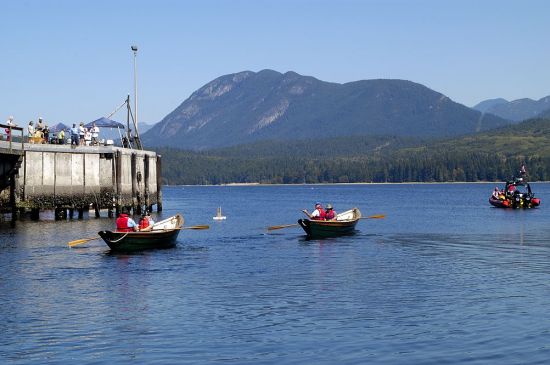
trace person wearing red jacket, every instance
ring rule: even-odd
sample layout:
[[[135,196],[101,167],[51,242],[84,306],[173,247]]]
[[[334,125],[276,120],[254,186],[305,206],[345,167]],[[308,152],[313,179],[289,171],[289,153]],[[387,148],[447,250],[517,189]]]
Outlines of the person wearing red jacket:
[[[324,209],[322,207],[321,203],[317,202],[315,205],[315,210],[311,214],[306,210],[304,209],[303,211],[310,219],[315,220],[325,220],[325,218],[326,214]]]
[[[150,231],[153,227],[154,222],[148,211],[145,211],[142,215],[142,217],[139,223],[139,230],[142,231]]]
[[[325,215],[325,220],[335,220],[336,218],[336,213],[333,209],[332,205],[330,204],[328,204],[326,208]]]
[[[116,231],[119,232],[127,232],[138,231],[139,229],[135,221],[124,212],[119,215],[119,216],[116,221]]]

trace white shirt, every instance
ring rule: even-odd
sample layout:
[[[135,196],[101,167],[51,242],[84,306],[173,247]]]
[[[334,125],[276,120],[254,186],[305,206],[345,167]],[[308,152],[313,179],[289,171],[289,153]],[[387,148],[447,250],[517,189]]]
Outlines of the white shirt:
[[[315,209],[311,215],[311,217],[320,217],[320,211],[317,209]]]

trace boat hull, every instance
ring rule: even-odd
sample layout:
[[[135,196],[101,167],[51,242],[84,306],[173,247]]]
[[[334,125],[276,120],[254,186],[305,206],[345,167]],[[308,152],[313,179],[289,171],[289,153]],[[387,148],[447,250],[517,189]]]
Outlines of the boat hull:
[[[175,247],[179,233],[183,224],[183,218],[179,214],[153,226],[153,230],[145,232],[124,232],[102,231],[98,232],[99,235],[109,247],[113,251],[122,251],[126,252],[131,251],[138,251],[152,249],[162,249]]]
[[[356,208],[343,213],[339,216],[349,217],[349,219],[332,221],[327,221],[304,219],[299,219],[298,223],[304,230],[308,237],[313,238],[322,238],[335,237],[355,234],[355,227],[361,216],[360,211]]]
[[[527,209],[537,207],[540,205],[540,198],[531,198],[530,199],[520,198],[516,200],[514,198],[510,199],[506,199],[504,200],[498,199],[493,196],[489,197],[489,203],[493,206],[499,208],[523,209]]]

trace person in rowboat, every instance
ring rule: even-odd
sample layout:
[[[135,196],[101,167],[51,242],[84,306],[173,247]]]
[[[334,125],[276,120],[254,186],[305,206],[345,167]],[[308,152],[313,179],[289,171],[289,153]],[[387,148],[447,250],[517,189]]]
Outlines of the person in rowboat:
[[[315,220],[325,220],[326,215],[325,211],[322,207],[321,203],[317,202],[315,205],[315,210],[310,214],[305,208],[303,211],[310,219]]]
[[[326,208],[325,215],[325,220],[335,220],[336,218],[336,213],[333,209],[332,205],[330,204],[328,204]]]
[[[128,232],[139,231],[139,227],[138,226],[132,218],[128,216],[128,214],[123,210],[121,214],[119,216],[116,221],[116,231],[119,232]]]
[[[146,210],[142,215],[142,217],[139,223],[139,230],[142,231],[149,231],[151,230],[154,223],[154,222],[148,211]]]

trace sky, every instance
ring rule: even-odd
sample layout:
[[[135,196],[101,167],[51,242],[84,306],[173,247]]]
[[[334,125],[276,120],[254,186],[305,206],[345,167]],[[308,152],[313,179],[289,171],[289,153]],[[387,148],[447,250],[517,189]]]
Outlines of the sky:
[[[19,126],[42,117],[48,124],[86,122],[108,115],[124,102],[127,95],[134,99],[134,54],[129,47],[137,45],[136,66],[139,122],[157,123],[200,87],[220,76],[247,70],[256,72],[267,68],[281,72],[293,71],[325,81],[340,83],[372,79],[402,79],[420,83],[460,103],[471,107],[481,101],[500,97],[510,100],[529,98],[537,100],[550,94],[550,1],[542,0],[243,0],[156,0],[152,1],[104,0],[0,0],[0,118],[2,123],[12,114]],[[119,111],[112,119],[125,122],[126,114]]]

